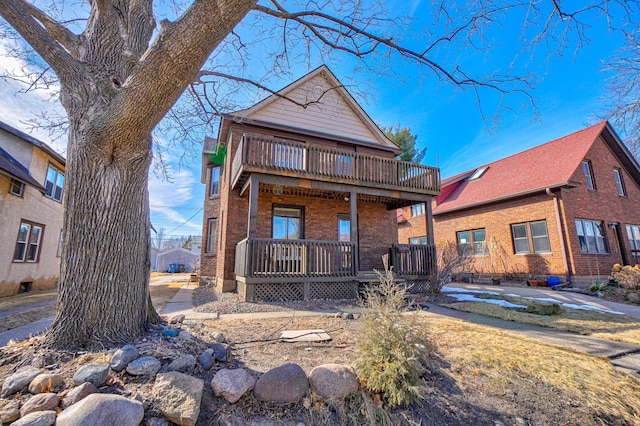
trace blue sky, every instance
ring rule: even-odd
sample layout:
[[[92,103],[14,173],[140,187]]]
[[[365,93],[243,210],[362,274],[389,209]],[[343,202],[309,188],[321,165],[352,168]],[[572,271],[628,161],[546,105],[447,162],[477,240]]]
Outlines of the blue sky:
[[[429,74],[419,73],[415,67],[398,61],[388,63],[403,79],[391,78],[384,69],[365,72],[360,66],[355,73],[353,60],[328,64],[338,78],[348,85],[357,84],[352,92],[373,120],[379,124],[409,126],[418,137],[418,147],[427,147],[426,164],[440,166],[444,178],[537,145],[580,129],[599,120],[594,114],[601,112],[606,93],[606,82],[609,75],[601,71],[603,63],[623,41],[620,35],[606,31],[603,25],[594,25],[590,33],[591,42],[576,52],[572,46],[561,55],[521,54],[514,63],[513,56],[522,46],[516,41],[522,34],[518,21],[504,23],[500,29],[487,34],[494,47],[491,51],[463,50],[445,52],[445,60],[458,62],[481,72],[504,71],[535,74],[538,80],[536,88],[530,92],[536,103],[538,115],[530,105],[523,104],[524,98],[513,95],[506,99],[512,109],[502,111],[495,123],[483,120],[474,94],[470,91],[462,91],[440,82]],[[152,221],[156,229],[162,227],[170,235],[197,235],[201,234],[204,187],[200,182],[200,158],[197,152],[189,160],[187,166],[179,166],[180,149],[167,146],[169,170],[168,180],[151,174],[149,184]],[[26,122],[41,110],[62,109],[56,102],[54,93],[41,92],[17,93],[19,84],[3,81],[0,85],[0,120],[29,132]],[[424,3],[415,0],[399,6],[414,17],[413,27],[427,28],[432,19]],[[482,92],[481,107],[487,116],[491,116],[498,97],[496,93]],[[34,135],[64,153],[64,139],[53,140],[45,130],[33,130]],[[293,78],[298,78],[322,63],[319,58],[311,64],[292,70]],[[23,65],[18,60],[0,56],[0,68],[11,70]],[[273,89],[278,89],[290,82],[287,78],[274,83]],[[159,143],[163,144],[162,135],[158,135]],[[5,46],[0,41],[0,49],[5,50]]]

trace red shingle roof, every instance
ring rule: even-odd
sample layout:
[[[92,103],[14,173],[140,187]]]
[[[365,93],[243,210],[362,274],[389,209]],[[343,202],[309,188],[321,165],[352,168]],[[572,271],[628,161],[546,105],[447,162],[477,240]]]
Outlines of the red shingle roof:
[[[580,165],[587,152],[607,125],[605,121],[555,140],[444,180],[442,184],[442,193],[433,209],[434,214],[450,211],[533,192],[551,187],[556,187],[568,184],[572,175]],[[487,166],[486,171],[476,180],[469,180],[473,172]]]

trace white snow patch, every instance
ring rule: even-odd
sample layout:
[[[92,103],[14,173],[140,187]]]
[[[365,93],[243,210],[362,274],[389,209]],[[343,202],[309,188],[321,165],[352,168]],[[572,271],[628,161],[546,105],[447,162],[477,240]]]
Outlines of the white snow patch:
[[[499,295],[500,293],[492,291],[476,290],[466,289],[462,289],[447,287],[443,287],[441,291],[443,292],[454,293],[467,293],[484,294]]]
[[[481,299],[469,294],[459,294],[451,294],[451,296],[459,301],[482,302],[496,305],[501,306],[507,308],[527,308],[523,305],[513,304],[504,300],[494,299]]]
[[[580,305],[565,303],[561,304],[568,308],[572,309],[581,310],[594,311],[606,313],[610,313],[615,314],[624,315],[624,313],[616,311],[606,309],[594,306],[586,305]]]

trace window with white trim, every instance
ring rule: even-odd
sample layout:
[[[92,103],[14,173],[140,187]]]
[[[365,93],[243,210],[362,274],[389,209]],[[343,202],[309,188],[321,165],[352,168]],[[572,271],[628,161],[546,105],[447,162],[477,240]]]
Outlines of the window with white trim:
[[[636,258],[636,264],[640,255],[640,225],[626,225],[626,229],[628,241],[629,241],[629,245],[632,251],[632,255]]]
[[[427,243],[427,237],[425,236],[421,236],[419,237],[413,237],[409,238],[409,244],[424,245],[428,244]]]
[[[206,253],[216,253],[217,225],[217,218],[210,218],[207,222],[207,232],[206,249]]]
[[[600,221],[580,219],[575,219],[576,229],[580,246],[581,253],[591,253],[595,254],[608,253],[604,223]]]
[[[425,215],[425,206],[424,202],[419,204],[413,205],[411,207],[411,215],[412,217],[421,216]]]
[[[10,187],[9,192],[14,195],[20,197],[22,197],[24,193],[25,184],[24,183],[12,178],[10,183]]]
[[[210,170],[210,185],[209,196],[217,196],[219,195],[220,187],[220,167],[212,167]]]
[[[546,220],[537,221],[514,224],[511,225],[514,250],[515,254],[544,253],[550,253],[551,249],[546,222]]]
[[[626,196],[626,191],[623,179],[622,173],[620,169],[615,168],[614,171],[614,176],[616,181],[616,185],[619,197],[620,196]]]
[[[61,203],[63,195],[63,190],[65,178],[64,173],[53,166],[49,165],[46,179],[45,186],[46,192],[44,195]]]
[[[13,262],[38,262],[41,241],[44,228],[44,225],[41,225],[23,221],[20,225],[19,231],[13,257]]]

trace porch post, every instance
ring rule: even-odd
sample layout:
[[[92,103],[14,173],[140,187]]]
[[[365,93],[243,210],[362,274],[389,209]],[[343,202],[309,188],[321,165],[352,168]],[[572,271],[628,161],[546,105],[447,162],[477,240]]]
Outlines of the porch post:
[[[354,191],[350,191],[350,241],[354,244],[353,263],[356,275],[359,270],[359,256],[358,243],[359,239],[358,234],[358,227],[357,204],[357,193]]]
[[[256,238],[257,229],[258,209],[259,181],[255,176],[249,177],[250,181],[249,194],[249,209],[248,216],[247,237],[250,239]]]
[[[435,245],[433,226],[433,218],[431,200],[432,202],[432,198],[430,195],[425,202],[425,209],[426,215],[425,215],[427,235],[427,245]]]

